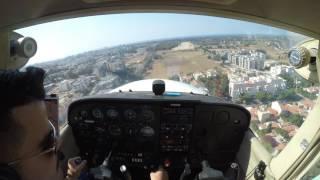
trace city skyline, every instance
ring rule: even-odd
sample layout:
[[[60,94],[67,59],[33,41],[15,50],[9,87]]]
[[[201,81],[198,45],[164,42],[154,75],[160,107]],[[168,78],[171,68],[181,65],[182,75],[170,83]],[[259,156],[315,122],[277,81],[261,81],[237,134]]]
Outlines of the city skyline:
[[[59,59],[72,55],[93,50],[120,45],[153,40],[188,37],[214,35],[222,35],[241,34],[250,36],[255,34],[278,35],[284,35],[291,34],[290,32],[269,26],[231,19],[199,15],[181,14],[153,13],[134,13],[130,14],[126,14],[104,15],[76,18],[46,23],[17,30],[15,31],[25,36],[33,37],[38,42],[38,53],[30,60],[28,64],[32,64]]]

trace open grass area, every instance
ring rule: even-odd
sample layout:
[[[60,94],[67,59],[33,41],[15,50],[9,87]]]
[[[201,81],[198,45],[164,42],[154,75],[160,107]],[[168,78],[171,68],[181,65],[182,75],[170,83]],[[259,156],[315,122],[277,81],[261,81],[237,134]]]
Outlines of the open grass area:
[[[152,67],[146,76],[146,78],[168,78],[173,75],[182,73],[185,74],[196,72],[206,71],[208,69],[214,69],[219,68],[221,69],[220,63],[211,59],[208,59],[206,55],[199,51],[193,50],[191,51],[168,51],[164,53],[161,54],[162,58],[160,59],[155,60]]]

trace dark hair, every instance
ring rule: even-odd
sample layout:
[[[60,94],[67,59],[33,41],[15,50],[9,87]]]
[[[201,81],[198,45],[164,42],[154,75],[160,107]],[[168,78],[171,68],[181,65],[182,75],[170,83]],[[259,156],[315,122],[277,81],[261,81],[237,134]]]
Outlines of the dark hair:
[[[8,146],[8,143],[13,142],[17,142],[21,136],[19,125],[15,122],[12,116],[11,112],[13,108],[27,104],[35,101],[44,100],[45,96],[45,92],[43,84],[45,73],[44,69],[33,67],[27,67],[24,71],[14,70],[0,70],[0,144],[1,148],[7,149],[3,146]],[[4,153],[0,156],[5,155]]]

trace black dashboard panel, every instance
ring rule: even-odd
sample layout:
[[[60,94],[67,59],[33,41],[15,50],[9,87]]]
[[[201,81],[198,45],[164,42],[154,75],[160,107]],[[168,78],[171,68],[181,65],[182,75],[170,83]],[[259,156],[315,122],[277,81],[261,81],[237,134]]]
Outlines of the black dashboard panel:
[[[154,168],[160,164],[164,165],[165,167],[182,168],[186,161],[190,163],[191,167],[198,168],[202,160],[208,160],[211,166],[218,169],[223,170],[233,161],[249,125],[250,115],[248,111],[240,106],[224,102],[220,99],[214,97],[181,93],[181,96],[155,96],[150,93],[117,93],[109,94],[97,97],[90,97],[78,100],[72,103],[69,108],[68,115],[68,120],[69,124],[72,128],[74,136],[82,157],[87,158],[90,167],[99,166],[112,150],[110,161],[112,165],[116,165],[126,164],[127,166],[141,168]]]

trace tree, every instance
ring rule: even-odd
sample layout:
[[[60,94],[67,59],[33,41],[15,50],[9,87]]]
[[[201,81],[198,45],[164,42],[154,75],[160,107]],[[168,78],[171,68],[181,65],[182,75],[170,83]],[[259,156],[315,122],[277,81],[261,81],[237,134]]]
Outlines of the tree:
[[[269,93],[265,92],[259,92],[256,94],[256,98],[261,101],[264,102],[270,101],[273,100],[273,96]]]
[[[176,75],[172,75],[171,77],[169,77],[170,80],[179,81],[180,81],[179,75],[175,74]]]
[[[268,124],[267,129],[267,133],[271,133],[272,131],[272,124],[270,124],[272,123]]]
[[[222,73],[219,70],[216,76],[204,77],[199,77],[198,81],[202,82],[209,91],[210,94],[214,96],[222,97],[226,97],[229,96],[229,82],[227,74]]]
[[[303,122],[303,117],[301,115],[295,114],[293,115],[292,115],[288,117],[288,121],[292,123],[293,124],[294,124],[299,127],[303,124],[304,120]]]
[[[228,58],[227,54],[224,54],[221,58],[221,60],[225,61],[225,60],[229,59]]]
[[[153,55],[152,54],[148,54],[144,59],[144,71],[145,71],[149,70],[152,66],[153,60]]]
[[[221,90],[224,96],[229,96],[229,80],[226,74],[222,74],[221,79]]]
[[[305,91],[301,88],[300,88],[296,91],[303,96],[312,100],[314,100],[318,97],[317,96],[316,94],[309,93]]]
[[[221,61],[222,60],[220,55],[218,54],[214,56],[214,60]]]
[[[253,101],[253,97],[250,95],[246,93],[241,93],[243,94],[240,94],[239,98],[242,103],[249,104]]]
[[[155,51],[164,50],[169,50],[179,45],[180,43],[180,41],[173,40],[171,41],[162,41],[157,44],[154,48]]]
[[[298,114],[285,113],[287,114],[282,114],[281,117],[282,119],[286,120],[286,121],[291,123],[299,127],[303,124],[304,120],[303,122],[303,116],[302,116]]]
[[[278,100],[294,100],[296,98],[296,94],[294,89],[293,88],[283,91],[280,92],[276,94],[278,94],[276,98]]]
[[[290,77],[292,76],[286,75],[280,75],[280,77],[286,80],[287,87],[290,88],[294,88],[295,87],[295,83],[294,80],[295,82],[294,78]]]

